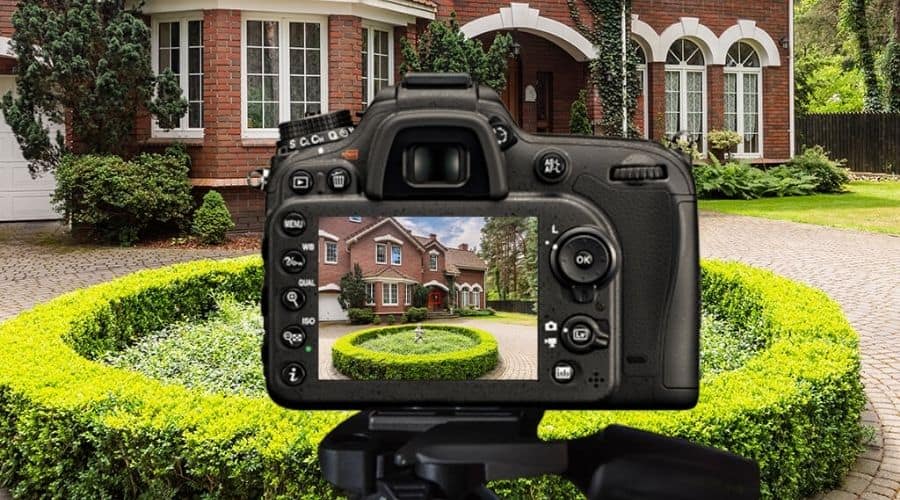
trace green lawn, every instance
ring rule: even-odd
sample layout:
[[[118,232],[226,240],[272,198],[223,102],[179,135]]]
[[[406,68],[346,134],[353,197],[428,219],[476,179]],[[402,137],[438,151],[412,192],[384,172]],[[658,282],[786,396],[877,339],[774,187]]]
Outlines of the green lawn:
[[[900,182],[873,182],[857,181],[850,184],[848,193],[836,194],[824,194],[801,197],[769,198],[753,200],[700,200],[700,209],[733,214],[760,217],[875,232],[900,235]]]
[[[494,316],[485,316],[477,317],[478,320],[499,321],[499,322],[526,325],[535,325],[537,322],[537,316],[533,315],[518,313],[498,311]]]
[[[359,347],[375,351],[399,354],[410,354],[417,355],[442,353],[463,350],[476,345],[476,340],[465,335],[432,328],[423,328],[423,341],[415,342],[415,332],[407,331],[379,336],[362,342]]]

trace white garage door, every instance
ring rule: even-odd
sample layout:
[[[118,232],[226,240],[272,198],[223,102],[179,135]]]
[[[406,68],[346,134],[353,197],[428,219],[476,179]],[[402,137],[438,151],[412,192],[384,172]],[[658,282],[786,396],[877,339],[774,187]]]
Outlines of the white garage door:
[[[346,311],[342,309],[338,300],[338,293],[334,293],[320,292],[319,297],[319,321],[345,321],[349,319]]]
[[[60,217],[51,209],[50,196],[56,184],[51,173],[43,174],[36,179],[32,179],[16,139],[0,112],[0,221],[18,221],[56,219]],[[13,76],[0,75],[0,96],[15,88],[15,81]],[[55,138],[55,131],[50,132]]]

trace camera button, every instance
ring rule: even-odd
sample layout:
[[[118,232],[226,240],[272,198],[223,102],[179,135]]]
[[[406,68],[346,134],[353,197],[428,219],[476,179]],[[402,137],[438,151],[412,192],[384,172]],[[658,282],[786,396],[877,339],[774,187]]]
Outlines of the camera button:
[[[283,291],[281,299],[283,306],[291,311],[299,311],[305,305],[306,297],[304,292],[296,288],[290,288]]]
[[[285,365],[281,373],[283,382],[290,386],[298,386],[303,382],[306,376],[306,371],[302,365],[298,363],[290,363]]]
[[[565,240],[560,247],[556,256],[556,264],[563,278],[575,284],[584,285],[596,283],[602,280],[608,273],[611,266],[611,256],[607,245],[599,238],[590,234],[578,234]]]
[[[568,161],[566,157],[563,153],[554,151],[546,152],[539,156],[535,166],[535,170],[539,179],[547,183],[557,183],[562,181],[566,176],[568,172]]]
[[[282,333],[281,338],[282,342],[286,347],[294,349],[301,347],[305,343],[306,337],[305,331],[299,326],[288,326]]]
[[[310,192],[314,186],[314,178],[309,172],[302,170],[292,173],[291,180],[291,186],[293,191],[297,194],[304,195]]]
[[[564,362],[559,362],[554,366],[552,374],[554,380],[559,383],[566,384],[570,382],[574,379],[576,370],[572,363],[562,361]]]
[[[305,231],[307,224],[305,217],[301,214],[297,212],[289,212],[282,220],[282,228],[284,232],[290,236],[300,236]]]
[[[339,167],[331,170],[327,176],[327,184],[330,189],[335,192],[342,192],[349,188],[351,181],[351,176],[348,170],[344,168]]]
[[[584,315],[570,317],[565,323],[563,327],[562,344],[570,351],[577,353],[586,353],[596,349],[603,349],[607,348],[609,344],[608,323],[604,321],[598,322],[592,318]]]
[[[287,273],[299,273],[305,268],[306,262],[306,258],[304,254],[297,250],[291,250],[284,254],[281,261],[282,267]]]

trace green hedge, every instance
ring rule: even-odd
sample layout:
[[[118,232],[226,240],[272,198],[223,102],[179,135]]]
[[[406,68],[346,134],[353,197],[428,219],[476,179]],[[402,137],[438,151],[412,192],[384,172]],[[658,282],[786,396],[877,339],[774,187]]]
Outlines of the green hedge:
[[[332,347],[332,361],[337,370],[348,377],[359,380],[467,380],[476,379],[495,368],[498,361],[498,348],[496,340],[487,332],[473,328],[444,325],[429,325],[429,327],[467,336],[478,343],[467,349],[445,353],[421,355],[399,354],[375,351],[361,347],[359,344],[382,335],[414,330],[416,326],[407,326],[368,329],[348,334],[338,339]]]
[[[0,324],[0,484],[11,486],[15,497],[92,498],[330,498],[334,496],[317,471],[316,446],[325,433],[350,414],[346,412],[304,412],[283,410],[264,398],[214,395],[171,385],[85,359],[116,349],[173,321],[209,312],[216,294],[224,292],[248,299],[258,297],[262,275],[258,258],[244,258],[218,262],[197,262],[144,272],[62,296]],[[852,462],[862,435],[858,420],[864,400],[859,374],[857,339],[835,303],[821,293],[768,273],[735,264],[706,262],[703,275],[703,299],[708,311],[765,335],[768,345],[742,368],[703,380],[699,406],[687,412],[548,412],[540,429],[545,438],[581,437],[614,422],[684,437],[736,452],[760,461],[766,498],[799,498],[838,483]],[[571,498],[572,486],[558,479],[521,480],[497,485],[509,498]]]

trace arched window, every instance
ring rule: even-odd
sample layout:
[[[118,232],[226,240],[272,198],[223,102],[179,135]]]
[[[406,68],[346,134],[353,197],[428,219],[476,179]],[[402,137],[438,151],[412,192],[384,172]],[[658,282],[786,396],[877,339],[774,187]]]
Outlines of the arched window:
[[[669,50],[666,61],[665,84],[666,108],[665,118],[667,139],[685,130],[701,151],[705,151],[706,117],[706,95],[705,58],[699,46],[690,40],[684,38],[675,41]]]
[[[642,126],[640,131],[643,137],[648,138],[649,134],[648,81],[648,70],[646,54],[642,46],[634,40],[631,40],[631,45],[637,56],[636,76],[641,83],[641,95],[638,100],[641,106]]]
[[[460,291],[459,296],[459,306],[462,308],[467,308],[470,304],[470,288],[467,286],[463,286]]]
[[[725,85],[725,128],[739,133],[744,140],[731,152],[744,156],[761,156],[761,112],[762,94],[761,89],[762,71],[759,54],[751,45],[739,41],[732,45],[727,54],[724,79]]]

